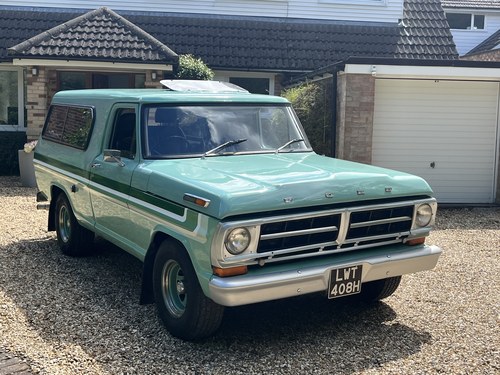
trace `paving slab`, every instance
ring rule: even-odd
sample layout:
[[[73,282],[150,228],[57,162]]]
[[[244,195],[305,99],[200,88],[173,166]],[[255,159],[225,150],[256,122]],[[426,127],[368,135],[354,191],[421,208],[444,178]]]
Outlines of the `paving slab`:
[[[20,359],[0,349],[0,375],[33,375],[33,373],[28,365]]]

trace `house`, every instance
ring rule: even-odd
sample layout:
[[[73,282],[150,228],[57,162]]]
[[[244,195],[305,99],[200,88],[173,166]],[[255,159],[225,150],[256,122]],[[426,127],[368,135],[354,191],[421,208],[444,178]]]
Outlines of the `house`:
[[[496,0],[441,0],[442,6],[445,12],[458,52],[460,56],[467,56],[468,59],[473,59],[472,55],[475,55],[484,48],[478,49],[480,45],[499,31],[500,27],[500,2]]]
[[[465,55],[460,58],[465,60],[488,61],[500,61],[500,28],[499,30],[471,50]]]
[[[216,79],[235,83],[253,92],[279,94],[283,86],[303,77],[308,80],[323,71],[321,79],[334,80],[337,97],[335,129],[335,156],[390,167],[393,160],[406,160],[398,156],[378,157],[385,147],[392,148],[403,140],[421,137],[448,144],[446,135],[457,130],[449,127],[439,131],[439,137],[430,136],[429,131],[456,123],[434,123],[434,129],[418,128],[429,118],[418,118],[418,114],[435,110],[446,111],[440,118],[453,111],[454,94],[458,95],[460,104],[464,109],[478,101],[470,100],[471,87],[479,80],[479,85],[471,93],[482,92],[487,82],[488,110],[484,134],[477,142],[487,141],[487,154],[471,158],[475,161],[464,165],[463,159],[457,159],[462,170],[456,171],[457,164],[446,165],[436,158],[428,161],[418,154],[419,145],[397,151],[423,160],[419,166],[399,164],[398,168],[426,176],[429,168],[436,173],[431,183],[442,202],[493,202],[498,196],[498,146],[490,140],[498,138],[498,115],[491,117],[489,112],[498,100],[499,69],[492,68],[488,63],[460,62],[440,0],[224,0],[200,0],[145,3],[133,0],[125,0],[119,4],[113,1],[46,1],[42,9],[34,0],[3,1],[0,7],[0,74],[9,78],[9,90],[0,93],[0,119],[4,132],[0,132],[0,150],[8,145],[3,134],[26,133],[28,139],[36,138],[40,132],[47,107],[54,92],[62,89],[100,87],[160,87],[159,80],[172,75],[176,68],[178,55],[190,53],[200,58],[214,70]],[[472,176],[452,194],[453,178],[441,181],[440,176],[467,175],[484,163],[485,157],[488,161],[480,177]],[[385,113],[393,113],[390,132],[402,129],[390,144],[384,143],[385,135],[381,126],[386,122]],[[464,112],[477,115],[478,107]],[[408,121],[409,112],[419,123]],[[83,4],[94,9],[78,9]],[[463,139],[470,139],[470,133],[464,133]],[[474,139],[472,149],[479,147]],[[432,102],[425,98],[432,93]],[[399,99],[408,100],[400,106]],[[404,135],[411,129],[411,137]]]

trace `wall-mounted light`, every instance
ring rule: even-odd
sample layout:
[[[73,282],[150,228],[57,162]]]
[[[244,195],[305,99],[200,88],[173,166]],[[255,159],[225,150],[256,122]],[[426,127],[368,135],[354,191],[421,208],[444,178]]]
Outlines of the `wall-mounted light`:
[[[32,70],[32,75],[34,76],[38,75],[38,69],[37,67],[33,67]]]
[[[156,80],[157,76],[157,73],[156,72],[152,72],[151,75],[152,80]]]

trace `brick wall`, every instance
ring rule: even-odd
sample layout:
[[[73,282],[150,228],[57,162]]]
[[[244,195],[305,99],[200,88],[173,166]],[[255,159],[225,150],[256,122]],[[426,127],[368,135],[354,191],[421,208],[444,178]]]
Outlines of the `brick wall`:
[[[26,76],[27,84],[26,97],[27,119],[27,129],[26,133],[28,140],[37,139],[40,134],[43,127],[48,105],[48,86],[49,80],[47,75],[47,71],[43,68],[37,67],[37,74],[33,76],[33,67],[28,67]]]
[[[463,60],[484,61],[496,61],[496,62],[500,61],[500,50],[496,50],[492,51],[486,52],[479,54],[474,55],[461,57],[459,58]]]
[[[154,88],[160,89],[164,86],[159,81],[163,79],[164,73],[163,71],[146,71],[145,89],[146,88]],[[152,79],[152,73],[155,72],[157,76],[155,80]]]
[[[337,95],[338,93],[337,105],[338,109],[337,118],[337,158],[371,164],[372,158],[372,146],[373,124],[375,81],[373,76],[360,74],[348,74],[340,73],[338,78]]]
[[[26,141],[26,134],[23,132],[18,132],[0,131],[0,175],[19,175],[18,160],[18,150],[23,148],[24,144]]]

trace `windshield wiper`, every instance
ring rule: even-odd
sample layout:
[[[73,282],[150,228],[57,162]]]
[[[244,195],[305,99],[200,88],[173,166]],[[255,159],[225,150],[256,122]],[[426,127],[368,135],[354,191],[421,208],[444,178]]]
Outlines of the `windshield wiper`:
[[[277,149],[276,149],[275,153],[277,154],[278,153],[285,148],[292,144],[300,142],[304,142],[304,139],[300,138],[298,138],[289,141]]]
[[[206,152],[205,153],[202,157],[203,158],[204,158],[211,155],[216,154],[220,151],[228,147],[247,141],[247,139],[239,139],[235,140],[232,140],[224,143]]]

